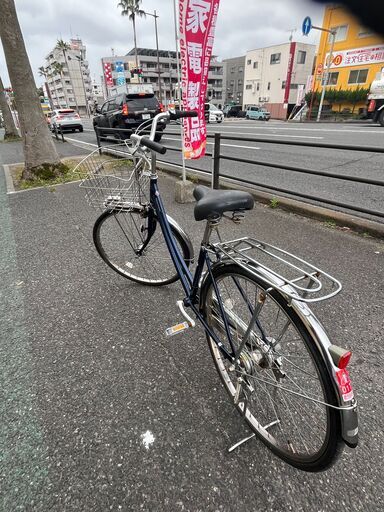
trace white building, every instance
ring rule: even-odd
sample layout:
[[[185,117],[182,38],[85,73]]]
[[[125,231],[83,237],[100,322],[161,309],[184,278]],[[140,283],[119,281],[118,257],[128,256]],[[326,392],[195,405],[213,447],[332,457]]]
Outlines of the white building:
[[[138,48],[138,68],[142,71],[140,79],[141,83],[152,84],[155,93],[160,101],[166,104],[176,99],[178,83],[177,71],[176,52],[174,51],[159,50],[159,69],[157,62],[157,50],[144,48]],[[122,90],[126,84],[139,82],[136,74],[130,72],[136,68],[135,59],[135,53],[132,49],[129,53],[124,56],[102,57],[102,65],[104,77],[103,84],[107,96],[111,96]],[[212,56],[209,69],[208,80],[207,96],[210,102],[216,105],[223,104],[223,63],[218,61]]]
[[[87,106],[93,104],[92,86],[88,62],[86,59],[86,48],[81,39],[71,39],[69,45],[71,48],[65,51],[65,57],[62,50],[55,47],[46,58],[47,81],[54,108],[63,108],[67,107],[76,109],[81,114],[87,114]],[[61,74],[55,69],[55,63],[60,63],[63,67]]]
[[[283,44],[247,51],[245,62],[243,105],[245,109],[248,105],[264,105],[271,113],[271,117],[279,119],[286,119],[297,101],[298,93],[308,83],[308,77],[312,74],[316,49],[316,45],[294,42],[289,42]]]

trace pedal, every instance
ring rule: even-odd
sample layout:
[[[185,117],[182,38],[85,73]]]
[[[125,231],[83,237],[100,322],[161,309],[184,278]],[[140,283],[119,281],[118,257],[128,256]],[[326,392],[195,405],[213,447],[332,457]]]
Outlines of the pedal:
[[[165,332],[166,336],[173,336],[181,332],[182,332],[190,327],[188,323],[187,322],[184,322],[177,324],[168,328],[167,328]]]

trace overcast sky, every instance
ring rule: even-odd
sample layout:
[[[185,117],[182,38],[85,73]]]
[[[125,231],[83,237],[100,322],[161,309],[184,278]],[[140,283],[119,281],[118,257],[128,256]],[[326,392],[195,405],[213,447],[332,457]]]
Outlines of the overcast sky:
[[[117,6],[118,0],[65,0],[61,2],[54,0],[15,0],[19,19],[32,68],[38,85],[42,84],[42,78],[38,76],[38,68],[45,64],[45,57],[55,45],[58,38],[68,40],[72,37],[79,36],[87,48],[87,55],[90,65],[91,76],[100,82],[101,69],[100,58],[112,55],[111,47],[115,50],[115,55],[125,55],[133,46],[133,37],[132,24],[127,17],[122,17]],[[323,8],[309,0],[221,0],[216,32],[214,52],[220,59],[243,55],[247,50],[288,41],[291,29],[298,29],[293,34],[294,40],[317,44],[319,39],[319,31],[313,30],[308,37],[301,36],[301,27],[304,16],[310,15],[314,24],[321,24]],[[158,15],[159,47],[166,50],[175,49],[173,17],[173,0],[142,0],[142,9],[151,13],[155,8]],[[154,17],[137,20],[137,38],[139,47],[155,48]],[[6,86],[9,82],[2,47],[0,53],[0,73]]]

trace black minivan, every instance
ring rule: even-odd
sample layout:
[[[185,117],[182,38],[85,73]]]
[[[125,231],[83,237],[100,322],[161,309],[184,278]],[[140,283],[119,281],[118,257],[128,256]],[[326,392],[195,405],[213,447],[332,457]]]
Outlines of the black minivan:
[[[133,94],[123,93],[107,100],[101,107],[96,107],[96,114],[93,120],[93,124],[95,131],[97,126],[100,138],[109,137],[114,137],[120,139],[126,139],[145,121],[151,119],[156,115],[162,111],[162,106],[159,102],[154,94],[143,93],[139,94]],[[155,141],[159,142],[162,136],[162,132],[165,127],[165,123],[158,123]],[[122,128],[130,131],[119,131],[113,132],[103,131],[103,128]],[[148,122],[148,128],[152,127]]]

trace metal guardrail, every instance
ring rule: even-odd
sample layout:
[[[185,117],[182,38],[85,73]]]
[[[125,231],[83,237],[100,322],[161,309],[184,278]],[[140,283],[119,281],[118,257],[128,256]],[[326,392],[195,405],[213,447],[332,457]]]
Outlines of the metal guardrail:
[[[245,142],[254,142],[268,144],[294,146],[310,148],[315,148],[384,154],[384,148],[372,146],[356,146],[341,144],[318,143],[310,142],[278,140],[272,140],[259,137],[241,137],[216,133],[207,135],[207,139],[213,139],[213,153],[206,152],[205,155],[212,158],[211,172],[189,166],[189,170],[201,172],[212,175],[212,187],[218,189],[220,177],[226,178],[241,183],[251,185],[276,192],[280,192],[289,195],[347,209],[351,211],[363,213],[384,219],[384,213],[379,211],[321,197],[302,193],[297,191],[265,184],[244,178],[236,177],[221,173],[220,168],[221,160],[235,161],[241,163],[301,173],[307,175],[321,176],[325,178],[335,179],[380,187],[384,187],[384,181],[350,175],[340,175],[335,173],[274,162],[227,156],[221,153],[221,140],[227,140]],[[131,130],[103,128],[103,132],[113,133],[117,131],[131,133]],[[181,149],[165,145],[168,151],[181,152]],[[174,132],[167,131],[166,135],[180,135],[180,131]],[[101,147],[100,138],[96,128],[96,135],[99,148]],[[173,162],[165,162],[176,166]]]

